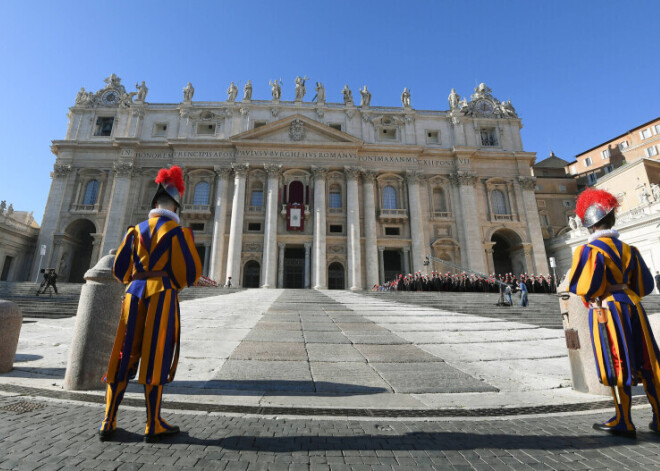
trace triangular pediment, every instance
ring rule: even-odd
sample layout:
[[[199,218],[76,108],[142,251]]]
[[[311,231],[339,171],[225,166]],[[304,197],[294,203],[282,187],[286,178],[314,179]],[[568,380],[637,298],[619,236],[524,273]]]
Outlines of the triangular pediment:
[[[363,141],[351,135],[299,114],[290,116],[245,132],[232,136],[229,140],[235,144],[244,143],[260,143],[297,144],[350,144],[361,145]]]

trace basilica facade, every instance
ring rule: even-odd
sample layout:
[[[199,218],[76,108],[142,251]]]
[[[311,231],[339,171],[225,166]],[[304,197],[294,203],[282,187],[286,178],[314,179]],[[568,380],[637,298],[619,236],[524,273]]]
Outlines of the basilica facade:
[[[66,139],[53,141],[54,164],[51,187],[37,246],[47,246],[42,266],[56,267],[63,281],[81,281],[85,271],[101,257],[117,247],[127,227],[146,218],[156,186],[153,180],[160,167],[176,164],[183,167],[186,185],[181,212],[182,224],[192,228],[206,275],[223,284],[230,276],[233,286],[364,290],[404,273],[456,270],[438,259],[481,273],[547,273],[548,269],[531,171],[536,154],[524,151],[520,135],[521,121],[511,103],[498,101],[483,83],[463,99],[452,89],[446,111],[417,110],[407,88],[401,95],[401,107],[373,106],[368,88],[359,90],[359,105],[348,86],[337,92],[336,103],[326,99],[326,90],[320,82],[307,94],[305,79],[298,77],[293,85],[295,100],[283,101],[281,81],[270,82],[271,100],[252,100],[252,83],[246,83],[239,98],[239,88],[232,82],[225,101],[195,102],[193,84],[186,85],[179,103],[148,103],[145,82],[129,93],[114,74],[105,80],[106,86],[93,93],[81,89],[70,112]],[[41,266],[35,261],[32,278]]]

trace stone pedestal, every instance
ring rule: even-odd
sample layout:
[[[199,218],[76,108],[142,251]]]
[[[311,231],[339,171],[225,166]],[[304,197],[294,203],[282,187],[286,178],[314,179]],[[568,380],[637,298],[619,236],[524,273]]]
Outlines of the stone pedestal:
[[[567,337],[568,357],[570,364],[573,387],[576,391],[592,394],[611,396],[611,388],[602,385],[599,381],[592,346],[588,314],[589,309],[585,307],[580,297],[573,294],[569,294],[560,299],[560,307],[564,329]],[[558,288],[559,293],[568,292],[569,273],[567,273],[562,284]]]
[[[15,303],[4,300],[0,300],[0,373],[4,373],[12,371],[22,322],[22,314],[19,307]]]
[[[82,288],[76,318],[76,323],[67,366],[64,383],[64,390],[75,390],[102,389],[104,386],[101,380],[106,371],[118,325],[125,286],[113,278],[112,271],[116,250],[111,250],[110,254],[102,257],[96,265],[85,273],[86,284]]]

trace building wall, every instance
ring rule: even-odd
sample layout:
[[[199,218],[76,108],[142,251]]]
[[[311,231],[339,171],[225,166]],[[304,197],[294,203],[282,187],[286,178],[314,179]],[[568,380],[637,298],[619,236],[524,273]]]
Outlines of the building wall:
[[[25,281],[29,280],[30,270],[36,249],[36,242],[39,229],[31,214],[24,212],[15,212],[1,208],[0,213],[0,281]]]

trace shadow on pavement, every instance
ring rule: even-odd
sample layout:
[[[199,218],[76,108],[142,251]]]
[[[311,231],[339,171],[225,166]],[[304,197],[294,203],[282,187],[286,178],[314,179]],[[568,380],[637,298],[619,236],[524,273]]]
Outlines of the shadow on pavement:
[[[39,355],[27,354],[23,354],[17,353],[15,356],[14,362],[25,362],[38,360],[43,358],[43,356]]]
[[[27,364],[22,364],[18,363],[14,365],[14,369],[7,373],[0,376],[32,378],[37,377],[46,377],[56,379],[64,379],[66,370],[65,368],[54,368],[32,367]]]
[[[330,396],[345,395],[365,395],[392,392],[386,388],[352,384],[321,381],[277,380],[212,380],[210,381],[175,381],[165,390],[169,394],[216,395],[221,394],[243,395],[247,396],[274,393],[278,395],[301,396],[313,395],[318,396],[326,395]]]

